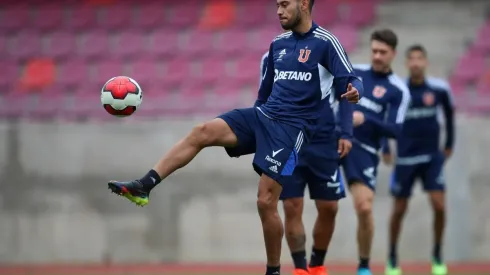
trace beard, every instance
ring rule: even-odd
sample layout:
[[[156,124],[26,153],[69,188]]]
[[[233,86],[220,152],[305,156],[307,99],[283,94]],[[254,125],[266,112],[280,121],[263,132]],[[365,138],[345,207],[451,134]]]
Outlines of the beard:
[[[301,17],[299,11],[297,11],[297,15],[289,20],[284,24],[281,23],[281,27],[285,30],[292,30],[296,28],[300,23],[301,21]]]

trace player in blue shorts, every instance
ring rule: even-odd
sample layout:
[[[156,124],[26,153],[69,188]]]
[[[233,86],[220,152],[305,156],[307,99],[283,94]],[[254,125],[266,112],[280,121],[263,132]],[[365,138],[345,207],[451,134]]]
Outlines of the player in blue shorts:
[[[338,209],[338,200],[345,198],[345,190],[338,171],[340,157],[341,158],[348,154],[352,146],[351,140],[352,136],[352,119],[353,115],[352,106],[345,100],[340,100],[338,104],[340,133],[332,132],[328,121],[325,121],[326,129],[322,132],[322,122],[309,143],[303,146],[300,156],[300,161],[288,183],[284,184],[280,198],[283,202],[285,217],[285,234],[295,268],[292,274],[297,275],[309,274],[314,275],[328,275],[324,263],[326,253],[335,228],[335,220]],[[306,186],[308,186],[310,196],[315,202],[318,213],[313,230],[313,246],[309,265],[307,265],[305,244],[306,236],[302,217],[304,201],[303,199]],[[330,117],[335,108],[334,104],[335,96],[331,94],[329,98],[330,104],[324,106],[325,117]],[[262,74],[267,66],[268,52],[262,56],[261,69]],[[259,98],[267,98],[268,95],[259,95]],[[256,105],[264,104],[259,100]]]
[[[362,79],[365,93],[359,103],[354,106],[354,119],[353,146],[351,152],[343,159],[342,164],[348,185],[353,198],[354,204],[358,219],[357,238],[358,242],[359,258],[358,275],[370,275],[369,261],[374,229],[372,210],[376,180],[378,161],[378,153],[383,137],[396,138],[400,135],[403,121],[410,102],[410,94],[406,85],[391,69],[391,64],[395,56],[398,39],[393,31],[387,29],[374,31],[371,36],[371,64],[354,66],[357,75]]]
[[[311,18],[313,0],[277,0],[278,14],[283,28],[293,30],[275,37],[270,46],[267,68],[258,93],[269,95],[262,105],[253,108],[237,109],[221,115],[217,118],[194,127],[190,133],[170,149],[154,167],[141,179],[127,182],[113,181],[108,183],[110,189],[117,194],[124,196],[136,204],[143,205],[148,204],[150,191],[158,184],[172,173],[188,164],[203,148],[217,146],[245,151],[251,147],[256,149],[252,167],[259,175],[257,207],[262,224],[267,257],[267,275],[280,274],[280,261],[283,227],[277,207],[282,188],[292,174],[299,160],[302,145],[307,142],[320,118],[331,122],[333,132],[335,125],[334,116],[326,118],[322,111],[332,87],[339,93],[346,92],[341,97],[353,103],[358,103],[363,83],[358,79],[337,38],[313,22]],[[319,82],[322,74],[328,81]]]
[[[447,82],[443,80],[426,76],[425,72],[428,64],[427,52],[422,45],[414,45],[406,51],[406,62],[410,75],[408,83],[412,99],[411,105],[407,112],[402,134],[397,141],[397,156],[392,183],[390,187],[394,200],[394,204],[391,217],[390,228],[390,252],[386,269],[386,275],[400,275],[401,271],[399,267],[397,255],[397,244],[403,218],[406,212],[414,183],[419,178],[422,182],[424,190],[428,193],[434,213],[434,239],[432,259],[432,274],[437,275],[447,275],[447,268],[443,261],[441,250],[445,220],[445,205],[443,167],[445,160],[451,156],[454,142],[454,109],[451,97],[451,90]],[[440,129],[438,121],[438,111],[440,107],[444,112],[446,130],[446,141],[442,152],[439,147]],[[389,146],[386,142],[383,147],[387,160],[391,158]]]

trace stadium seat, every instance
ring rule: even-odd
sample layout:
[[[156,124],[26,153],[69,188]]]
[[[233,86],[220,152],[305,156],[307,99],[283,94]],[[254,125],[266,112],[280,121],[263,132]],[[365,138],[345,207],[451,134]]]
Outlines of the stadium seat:
[[[73,55],[73,53],[76,48],[75,39],[77,38],[68,32],[59,32],[59,31],[49,35],[45,46],[43,52],[46,55],[58,60],[62,60],[67,58]]]
[[[41,51],[41,39],[40,34],[35,32],[26,30],[19,33],[14,36],[9,53],[12,57],[20,61],[24,61],[30,58],[35,57],[39,55]]]
[[[110,31],[116,30],[120,30],[124,28],[130,27],[135,20],[136,15],[133,7],[127,4],[123,3],[119,3],[116,5],[109,5],[104,7],[101,12],[102,16],[100,17],[99,24],[100,28],[106,29]]]
[[[247,35],[238,29],[234,30],[223,31],[220,36],[216,44],[216,49],[218,53],[224,56],[228,55],[233,58],[238,54],[244,52],[243,45],[247,45]]]
[[[87,63],[84,59],[70,59],[65,62],[60,64],[58,67],[58,71],[56,79],[56,83],[58,83],[65,86],[65,92],[73,92],[75,88],[79,86],[82,83],[89,81],[90,77],[89,76],[89,71]]]
[[[10,119],[14,119],[19,118],[26,115],[32,107],[32,99],[31,95],[13,92],[10,92],[0,98],[0,117]]]
[[[24,4],[20,4],[18,5],[14,5],[3,10],[2,11],[2,15],[0,18],[0,30],[5,33],[15,33],[19,31],[19,30],[27,25],[30,19],[30,10],[28,6]]]
[[[234,65],[233,77],[236,81],[242,85],[245,84],[253,83],[257,87],[260,79],[260,57],[251,58],[253,56],[245,56],[236,61]]]
[[[144,92],[146,92],[145,88],[152,82],[160,82],[162,78],[162,69],[159,63],[149,59],[139,59],[131,62],[128,75],[137,81],[140,85]]]
[[[469,53],[460,59],[455,67],[455,71],[453,73],[453,77],[455,77],[466,84],[470,84],[475,82],[480,75],[482,71],[486,68],[485,60],[481,56],[473,55]]]
[[[179,58],[175,58],[165,63],[164,76],[162,83],[163,87],[171,88],[180,86],[182,82],[187,82],[189,78],[189,75],[191,71],[189,62],[187,59]]]
[[[336,36],[343,46],[346,52],[350,53],[356,49],[358,42],[358,35],[357,31],[354,27],[347,25],[337,25],[339,26],[334,26],[328,30]]]
[[[33,108],[29,110],[28,114],[27,114],[30,119],[35,120],[48,120],[56,118],[61,112],[63,106],[65,106],[65,97],[62,93],[58,93],[52,92],[54,93],[44,94],[45,93],[40,94],[33,99]],[[52,90],[55,91],[56,87],[51,87]]]
[[[167,23],[176,28],[183,28],[190,27],[196,24],[201,16],[202,12],[202,5],[195,2],[191,4],[184,4],[176,5],[172,7],[167,18]]]
[[[202,61],[200,70],[200,74],[197,75],[197,80],[204,85],[212,85],[217,82],[223,78],[227,78],[227,64],[226,59],[213,58],[209,58]]]
[[[81,40],[78,44],[78,48],[77,52],[81,57],[94,60],[94,59],[98,59],[104,56],[108,51],[109,42],[108,39],[108,34],[104,32],[100,31],[92,31],[82,35]]]
[[[68,14],[68,20],[65,26],[69,29],[78,30],[84,30],[97,26],[97,15],[96,10],[88,6],[77,6],[72,7]]]
[[[35,10],[35,15],[31,21],[31,26],[39,30],[44,32],[53,30],[58,28],[63,23],[64,19],[64,13],[65,11],[63,7],[59,5],[43,5]]]
[[[355,27],[361,27],[366,26],[374,22],[375,18],[375,6],[372,1],[363,0],[365,1],[355,1],[355,3],[350,3],[344,11],[346,12],[342,14],[342,22],[345,24],[351,25]]]
[[[251,28],[260,27],[264,26],[264,21],[273,16],[266,7],[263,2],[257,1],[246,1],[248,2],[243,2],[237,6],[236,19],[236,24],[245,28]]]
[[[338,3],[336,2],[330,3],[332,2],[328,1],[322,0],[324,1],[319,1],[315,2],[315,6],[313,14],[313,18],[316,23],[325,28],[327,28],[331,25],[338,22],[339,18],[338,7]]]
[[[105,59],[107,60],[102,60],[95,64],[95,76],[91,82],[99,86],[99,91],[106,82],[113,77],[123,75],[127,75],[123,65],[119,59]]]
[[[72,95],[68,101],[68,103],[63,106],[61,111],[63,117],[69,120],[85,120],[93,116],[98,116],[102,115],[105,111],[101,105],[100,96],[100,87],[92,84],[86,84],[79,87],[77,91]]]
[[[187,33],[187,34],[185,43],[181,49],[180,48],[181,53],[190,58],[199,58],[203,56],[215,53],[214,49],[214,33],[206,31],[191,31]]]
[[[143,34],[139,32],[123,32],[117,36],[114,45],[111,49],[110,54],[115,57],[120,58],[125,60],[135,58],[139,53],[146,52],[146,48],[148,44],[148,38]]]
[[[148,53],[155,58],[174,57],[180,51],[179,36],[179,32],[172,29],[158,29],[150,36],[149,40]]]
[[[19,68],[17,64],[13,62],[3,61],[5,62],[0,62],[0,75],[3,77],[0,77],[0,94],[4,93],[8,93],[13,87],[13,83],[19,79]]]
[[[142,3],[138,7],[136,14],[136,20],[134,22],[134,26],[144,31],[152,30],[159,27],[163,25],[164,19],[166,15],[165,12],[165,5],[162,5],[162,3],[155,2],[153,3]]]
[[[275,37],[281,34],[281,30],[276,27],[266,27],[249,32],[247,47],[250,49],[251,53],[253,53],[261,56],[264,52],[268,50],[271,42]]]
[[[56,72],[55,65],[52,59],[48,58],[37,58],[28,61],[22,71],[22,75],[20,81],[20,88],[24,91],[33,91],[37,92],[41,91],[46,87],[53,84],[55,77]]]

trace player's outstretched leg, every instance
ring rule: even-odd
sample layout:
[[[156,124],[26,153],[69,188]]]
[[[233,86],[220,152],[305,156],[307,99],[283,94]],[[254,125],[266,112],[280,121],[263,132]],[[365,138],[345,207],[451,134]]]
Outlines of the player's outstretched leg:
[[[267,175],[263,174],[262,175],[259,181],[258,191],[257,206],[262,225],[267,258],[267,268],[266,275],[280,275],[280,261],[282,240],[284,233],[282,222],[278,212],[278,202],[282,189],[281,185]]]
[[[358,242],[359,258],[358,275],[371,275],[369,264],[372,243],[374,232],[374,221],[372,211],[372,207],[374,196],[373,190],[371,189],[362,182],[354,182],[350,184],[350,190],[353,196],[355,209],[357,214],[358,220],[357,238]]]
[[[305,246],[306,240],[304,225],[302,221],[302,217],[304,201],[303,198],[288,198],[283,200],[284,211],[285,215],[285,225],[286,239],[290,250],[294,265],[295,269],[293,272],[294,275],[301,275],[308,274],[306,255],[306,250]]]
[[[402,273],[401,269],[399,265],[397,253],[397,246],[399,237],[401,230],[402,222],[408,207],[408,198],[395,198],[392,212],[390,220],[389,243],[390,244],[389,253],[389,257],[388,262],[386,266],[385,275],[401,275]]]
[[[326,253],[334,232],[336,215],[338,210],[338,201],[316,200],[316,207],[318,212],[313,231],[313,245],[310,263],[309,266],[310,274],[315,275],[328,275],[327,270],[324,265]]]
[[[443,191],[433,191],[429,193],[431,203],[434,213],[434,244],[433,251],[432,274],[435,275],[445,275],[448,273],[447,266],[444,264],[442,256],[442,249],[443,235],[445,224],[445,196]]]
[[[138,205],[143,206],[147,204],[149,200],[149,195],[151,190],[164,179],[178,169],[183,167],[189,163],[203,148],[213,146],[233,147],[237,145],[237,137],[226,122],[219,117],[208,122],[195,126],[190,133],[171,148],[169,152],[164,155],[151,171],[150,170],[142,179],[127,182],[121,181],[110,181],[108,184],[109,189],[116,194],[121,195]]]

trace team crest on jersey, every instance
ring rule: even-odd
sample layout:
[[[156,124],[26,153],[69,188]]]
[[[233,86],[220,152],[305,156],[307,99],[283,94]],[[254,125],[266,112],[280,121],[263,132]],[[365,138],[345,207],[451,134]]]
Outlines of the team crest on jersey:
[[[428,91],[423,94],[423,102],[426,106],[430,106],[434,105],[435,101],[435,97],[433,93],[429,91]]]
[[[375,86],[372,93],[375,98],[382,98],[385,94],[387,90],[385,87],[377,85],[378,86]]]
[[[305,49],[301,49],[300,52],[298,59],[299,62],[304,63],[308,61],[311,52],[312,51],[306,48]]]

